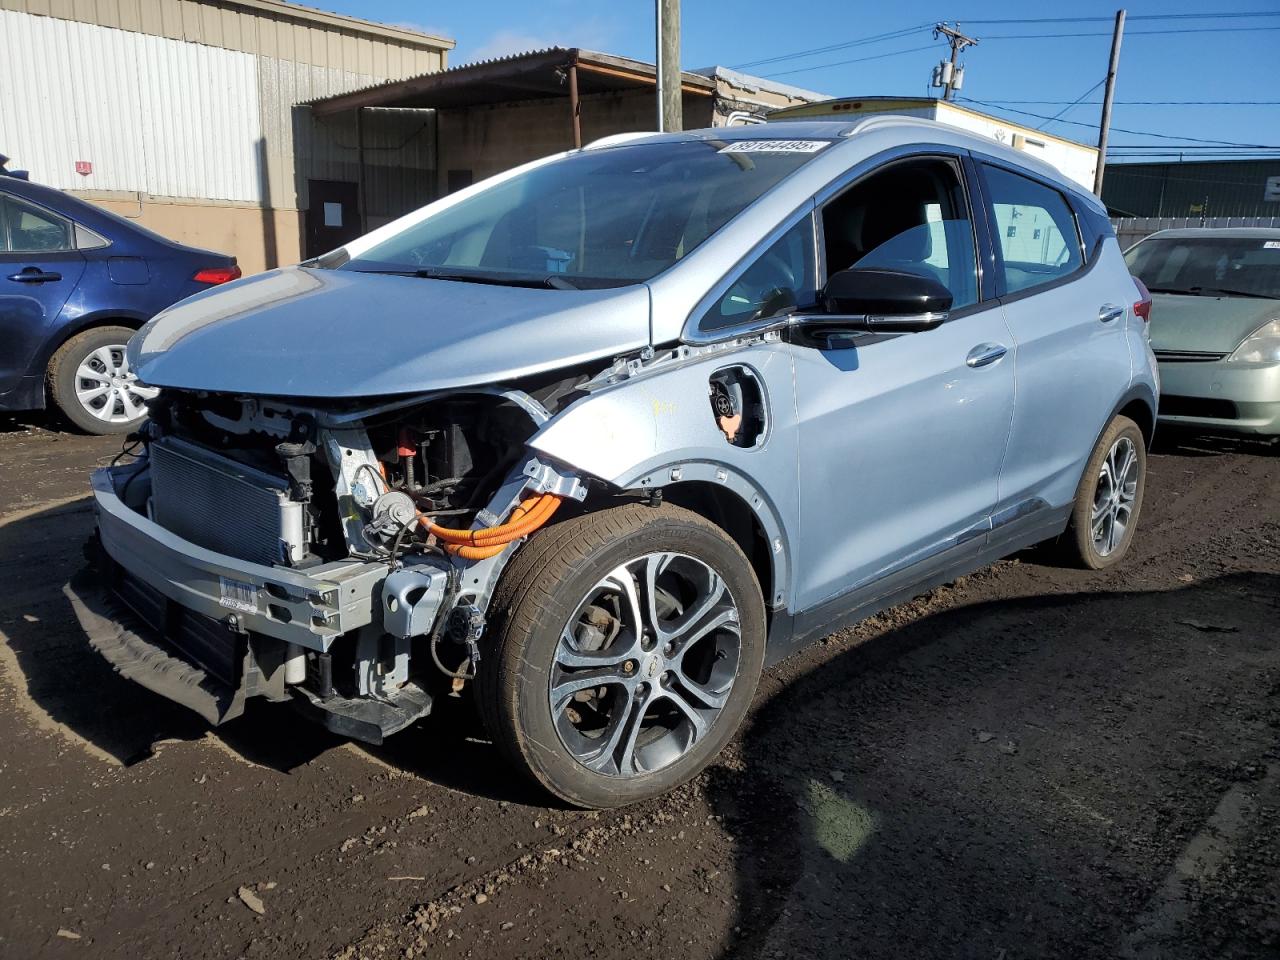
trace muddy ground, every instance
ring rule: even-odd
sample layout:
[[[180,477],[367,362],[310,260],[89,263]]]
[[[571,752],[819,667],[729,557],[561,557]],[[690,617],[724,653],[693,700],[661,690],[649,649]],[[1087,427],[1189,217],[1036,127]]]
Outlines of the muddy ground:
[[[626,810],[592,815],[553,807],[502,767],[463,700],[441,704],[436,715],[379,749],[342,743],[282,707],[259,709],[219,730],[118,677],[87,648],[60,593],[90,528],[85,475],[120,445],[0,419],[0,777],[0,956],[125,958],[604,957],[1017,958],[1021,957],[1280,957],[1280,454],[1246,442],[1164,442],[1154,457],[1137,547],[1120,569],[1100,577],[1016,557],[818,644],[765,675],[749,727],[706,774],[673,795]]]

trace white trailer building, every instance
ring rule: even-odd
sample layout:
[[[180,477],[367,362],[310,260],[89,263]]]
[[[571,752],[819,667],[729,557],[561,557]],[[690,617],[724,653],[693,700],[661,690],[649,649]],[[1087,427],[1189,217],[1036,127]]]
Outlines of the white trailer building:
[[[985,136],[1039,158],[1060,170],[1065,176],[1092,191],[1098,159],[1098,149],[1086,145],[936,98],[876,97],[840,98],[779,109],[769,115],[770,120],[795,119],[833,119],[848,120],[857,116],[888,113],[934,120]]]

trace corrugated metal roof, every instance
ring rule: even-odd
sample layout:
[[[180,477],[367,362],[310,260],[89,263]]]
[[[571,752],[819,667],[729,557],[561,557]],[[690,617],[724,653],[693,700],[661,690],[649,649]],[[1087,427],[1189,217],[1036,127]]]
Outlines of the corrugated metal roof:
[[[440,108],[539,99],[568,94],[564,71],[571,62],[578,64],[580,93],[584,95],[651,85],[655,82],[655,66],[645,62],[578,48],[553,47],[475,62],[427,74],[382,83],[333,97],[317,99],[309,103],[317,113],[329,113],[369,106]],[[682,88],[687,92],[712,95],[716,82],[701,75],[686,72],[682,74]]]
[[[793,99],[813,102],[831,99],[830,95],[782,83],[769,79],[747,74],[718,65],[709,67],[695,69],[689,72],[715,79],[721,79],[738,88],[748,92],[766,92]]]

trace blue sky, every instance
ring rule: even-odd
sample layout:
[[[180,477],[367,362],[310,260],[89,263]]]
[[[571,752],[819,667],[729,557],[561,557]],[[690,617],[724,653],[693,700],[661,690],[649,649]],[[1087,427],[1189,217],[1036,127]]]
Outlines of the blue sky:
[[[948,50],[926,27],[894,38],[766,64],[752,62],[958,18],[962,30],[983,40],[963,56],[967,69],[962,96],[1001,105],[975,107],[1039,126],[1043,120],[1014,113],[1014,109],[1052,116],[1104,78],[1116,1],[1079,0],[1071,5],[1035,5],[1024,2],[905,2],[893,4],[826,0],[737,0],[733,4],[684,0],[682,58],[685,68],[720,64],[833,95],[926,95],[930,69]],[[1175,136],[1280,146],[1280,87],[1275,69],[1280,42],[1280,0],[1142,0],[1130,3],[1112,126]],[[551,45],[580,46],[652,61],[653,57],[653,2],[642,0],[607,3],[578,0],[484,0],[472,3],[431,3],[409,0],[320,0],[318,7],[449,36],[457,41],[450,65]],[[1093,125],[1098,118],[1101,87],[1062,118]],[[1087,141],[1096,140],[1096,127],[1055,121],[1043,127],[1049,132]],[[1146,144],[1176,150],[1178,142],[1113,130],[1112,144]],[[1107,20],[1049,24],[981,22],[1033,17],[1103,18]],[[1124,101],[1270,101],[1265,105],[1152,105]],[[1026,34],[1099,34],[1094,36],[1031,37]],[[1276,16],[1224,17],[1223,13],[1276,14]],[[1174,14],[1180,19],[1146,20],[1142,17]],[[1215,13],[1214,18],[1196,19],[1185,15]]]

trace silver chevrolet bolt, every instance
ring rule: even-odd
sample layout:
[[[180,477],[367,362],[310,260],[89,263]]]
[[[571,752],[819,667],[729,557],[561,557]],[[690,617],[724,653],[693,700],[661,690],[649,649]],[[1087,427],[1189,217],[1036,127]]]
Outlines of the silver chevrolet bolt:
[[[1099,201],[1043,163],[978,136],[920,119],[879,117],[618,137],[525,165],[453,194],[315,260],[245,279],[189,299],[157,316],[129,344],[129,363],[145,385],[158,389],[138,458],[93,474],[97,519],[92,565],[66,588],[92,645],[124,675],[220,724],[240,714],[248,697],[293,702],[334,732],[375,743],[417,721],[447,694],[473,691],[495,744],[516,765],[562,800],[589,808],[623,804],[665,792],[707,766],[742,723],[762,669],[808,641],[1026,546],[1048,543],[1077,564],[1102,571],[1125,557],[1140,513],[1159,385],[1145,325],[1150,302],[1131,278]]]

